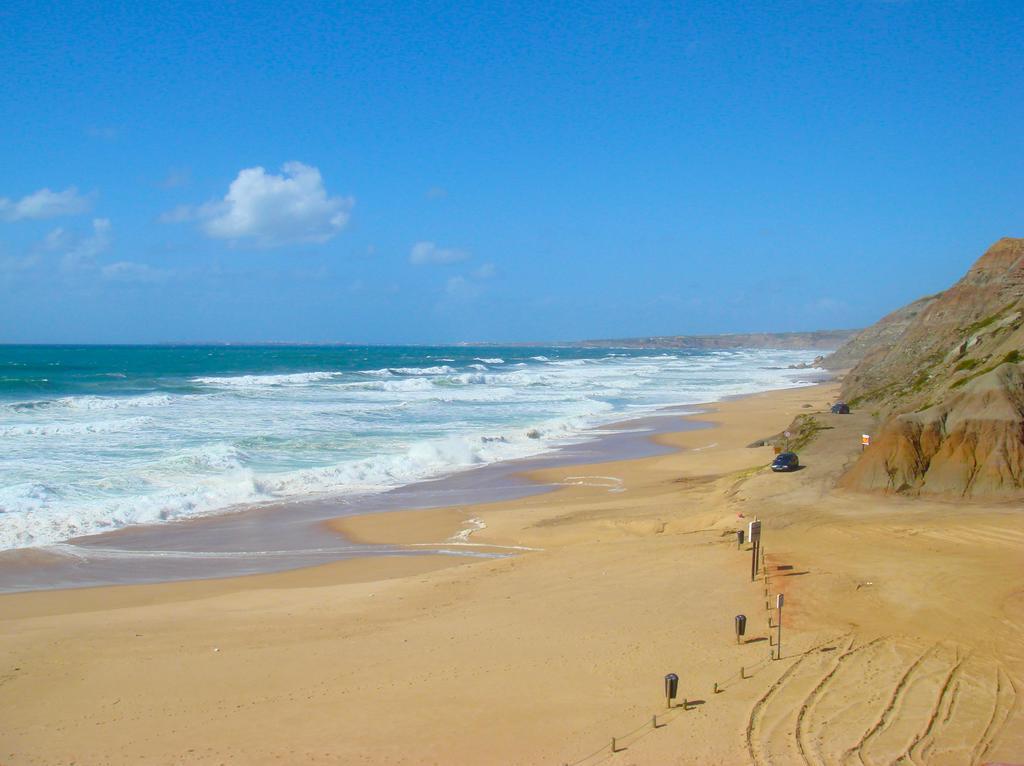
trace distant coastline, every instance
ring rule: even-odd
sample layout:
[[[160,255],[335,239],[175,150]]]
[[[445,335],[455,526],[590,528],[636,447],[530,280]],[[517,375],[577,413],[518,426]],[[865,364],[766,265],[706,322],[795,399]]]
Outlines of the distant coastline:
[[[162,341],[131,343],[79,343],[75,342],[41,343],[0,340],[0,347],[269,347],[315,347],[432,348],[494,347],[513,348],[576,348],[709,350],[751,348],[813,350],[834,351],[860,333],[861,329],[840,329],[797,332],[760,332],[632,337],[611,339],[512,341],[462,341],[443,343],[370,343],[358,341],[326,340],[321,341],[295,340],[228,340]]]
[[[761,332],[654,336],[569,341],[525,342],[507,342],[465,341],[455,345],[460,346],[497,346],[514,348],[525,347],[624,349],[720,350],[739,349],[787,349],[832,351],[837,349],[860,333],[860,329],[839,329],[796,332]]]

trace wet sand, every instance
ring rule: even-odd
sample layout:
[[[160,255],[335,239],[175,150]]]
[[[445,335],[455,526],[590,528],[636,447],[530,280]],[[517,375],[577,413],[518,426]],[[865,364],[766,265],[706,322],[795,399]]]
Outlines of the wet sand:
[[[745,445],[783,429],[796,414],[823,410],[836,393],[833,384],[724,401],[701,419],[717,426],[656,436],[670,451],[631,460],[544,467],[529,478],[558,490],[491,503],[341,518],[331,523],[359,544],[516,546],[518,555],[497,560],[430,555],[349,560],[291,572],[227,579],[14,594],[0,597],[0,763],[359,763],[530,764],[887,763],[968,764],[989,761],[1024,762],[1024,722],[1019,695],[1024,669],[1024,519],[1017,504],[989,505],[844,494],[831,489],[835,476],[856,456],[860,433],[872,429],[870,415],[819,416],[830,428],[800,454],[805,470],[780,476],[764,469],[772,451]],[[736,547],[735,530],[757,514],[763,521],[767,571],[751,583],[749,552]],[[768,626],[777,593],[785,593],[781,660],[769,660],[776,631]],[[680,676],[680,699],[667,710],[661,680],[670,671]],[[744,643],[736,644],[732,622],[738,612],[749,617]]]

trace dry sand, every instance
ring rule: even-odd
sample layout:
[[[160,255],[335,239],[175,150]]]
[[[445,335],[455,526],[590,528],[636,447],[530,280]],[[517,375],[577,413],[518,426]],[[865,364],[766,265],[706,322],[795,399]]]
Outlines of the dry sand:
[[[713,428],[658,437],[679,451],[641,460],[541,470],[534,478],[563,486],[549,494],[482,506],[348,518],[335,525],[349,537],[369,542],[436,543],[467,529],[472,543],[533,548],[506,559],[461,559],[437,555],[351,561],[289,573],[215,581],[0,596],[0,764],[106,763],[755,764],[961,764],[1024,760],[1024,722],[1018,692],[1024,672],[1024,518],[1019,507],[885,498],[832,491],[834,478],[854,455],[870,416],[820,417],[832,427],[801,453],[806,469],[781,476],[765,470],[771,450],[744,445],[782,429],[795,414],[823,409],[836,392],[830,385],[753,396],[716,405]],[[734,530],[756,514],[763,520],[769,578],[750,582],[750,553],[736,549]],[[784,591],[783,659],[771,662],[765,587],[771,600]],[[665,710],[662,677],[675,671],[689,706]],[[747,641],[736,645],[732,617],[748,615]]]

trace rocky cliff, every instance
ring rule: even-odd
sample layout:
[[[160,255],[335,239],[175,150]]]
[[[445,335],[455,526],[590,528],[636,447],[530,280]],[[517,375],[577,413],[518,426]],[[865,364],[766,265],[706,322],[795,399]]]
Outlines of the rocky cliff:
[[[1024,382],[1018,362],[1024,361],[1024,239],[1002,239],[995,243],[954,286],[941,293],[918,300],[866,329],[825,362],[835,369],[859,358],[843,381],[843,396],[855,407],[872,408],[883,423],[870,446],[839,483],[853,489],[938,493],[950,495],[1009,494],[1024,492]]]
[[[896,343],[901,336],[920,313],[930,306],[938,296],[932,295],[920,299],[891,313],[875,324],[861,331],[851,338],[838,349],[823,360],[824,367],[831,370],[845,370],[853,368],[868,355],[880,349],[885,349]]]
[[[958,496],[981,495],[1017,495],[1024,489],[1024,376],[1019,365],[1006,363],[970,382],[943,402],[920,412],[897,415],[887,421],[873,443],[851,469],[840,478],[839,485],[847,488],[915,493],[923,492]]]

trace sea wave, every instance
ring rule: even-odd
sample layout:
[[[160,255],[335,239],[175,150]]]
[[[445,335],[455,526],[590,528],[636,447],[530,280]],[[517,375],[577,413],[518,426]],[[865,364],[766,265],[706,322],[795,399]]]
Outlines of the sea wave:
[[[312,468],[274,473],[258,473],[248,465],[248,454],[232,444],[220,443],[182,451],[163,460],[161,474],[143,485],[156,491],[128,496],[85,499],[83,489],[78,487],[70,504],[62,489],[38,483],[17,485],[0,489],[0,549],[46,545],[129,525],[158,523],[211,514],[260,503],[324,495],[345,495],[381,492],[394,487],[500,461],[542,453],[553,448],[560,441],[593,423],[595,417],[610,407],[596,402],[587,414],[550,420],[528,428],[518,428],[484,434],[480,433],[414,442],[402,451]]]
[[[148,394],[140,396],[71,396],[45,400],[33,400],[12,402],[5,404],[3,408],[14,412],[53,409],[92,410],[113,410],[158,407],[164,407],[175,401],[173,396],[165,394]]]
[[[484,349],[448,356],[417,355],[408,349],[351,353],[334,349],[317,353],[303,349],[300,371],[290,371],[276,351],[265,367],[240,367],[249,373],[232,375],[206,360],[212,352],[200,350],[184,373],[157,375],[150,371],[96,383],[101,374],[59,389],[64,396],[0,403],[0,548],[47,544],[94,532],[222,512],[257,503],[286,501],[311,496],[373,492],[506,459],[542,453],[568,441],[590,438],[585,429],[670,405],[711,401],[732,395],[797,384],[808,376],[785,368],[801,358],[797,353],[733,352],[689,354],[598,354],[583,357],[553,349],[529,359],[510,351],[503,358],[478,356]]]
[[[51,436],[86,435],[136,431],[152,422],[152,418],[146,417],[133,417],[119,420],[98,421],[79,423],[67,423],[57,422],[33,424],[28,423],[0,426],[0,437]]]
[[[344,373],[332,371],[315,371],[311,372],[282,374],[198,377],[192,378],[191,382],[202,385],[225,387],[249,387],[299,385],[327,381],[340,377]]]
[[[426,376],[448,374],[457,372],[456,368],[446,365],[439,366],[417,367],[394,367],[363,371],[362,374],[388,377],[393,376]]]

